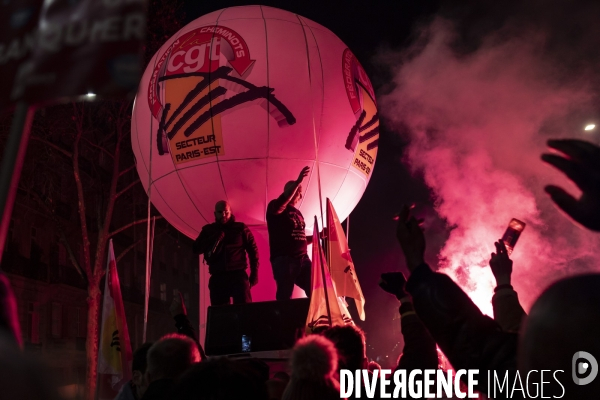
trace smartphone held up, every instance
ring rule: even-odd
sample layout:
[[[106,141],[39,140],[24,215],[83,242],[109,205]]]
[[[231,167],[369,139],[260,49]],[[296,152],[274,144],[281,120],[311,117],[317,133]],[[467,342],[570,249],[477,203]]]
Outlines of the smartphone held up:
[[[513,218],[509,223],[507,228],[502,237],[502,241],[503,241],[506,247],[508,255],[510,255],[515,247],[516,243],[525,227],[526,223],[517,219]]]
[[[247,335],[242,335],[241,340],[242,338],[242,342],[241,351],[244,352],[250,352],[251,350],[251,337]]]

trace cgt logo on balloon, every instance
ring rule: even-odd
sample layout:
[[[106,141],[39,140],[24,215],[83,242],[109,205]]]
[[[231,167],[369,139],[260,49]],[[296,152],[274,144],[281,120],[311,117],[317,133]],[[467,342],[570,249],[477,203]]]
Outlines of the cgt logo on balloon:
[[[351,128],[346,141],[345,147],[354,153],[354,160],[352,164],[355,168],[368,176],[372,170],[376,157],[378,147],[379,131],[379,120],[376,99],[372,85],[367,75],[362,66],[349,49],[345,49],[342,58],[343,77],[347,95],[353,112],[357,121],[355,125]]]
[[[251,72],[255,61],[250,58],[250,51],[244,39],[232,29],[222,26],[204,26],[182,35],[159,57],[149,82],[148,93],[148,101],[152,114],[159,122],[156,143],[159,155],[171,154],[175,165],[197,159],[225,154],[221,125],[222,114],[240,105],[255,101],[269,112],[279,126],[293,125],[297,121],[291,111],[274,95],[274,89],[266,86],[257,86],[245,80]],[[227,60],[229,65],[219,65],[222,57]]]

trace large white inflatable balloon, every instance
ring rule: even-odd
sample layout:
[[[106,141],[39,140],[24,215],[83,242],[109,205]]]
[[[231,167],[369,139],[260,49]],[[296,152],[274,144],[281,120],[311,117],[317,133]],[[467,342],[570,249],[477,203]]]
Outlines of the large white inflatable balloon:
[[[264,226],[267,203],[281,194],[285,183],[296,178],[303,166],[311,166],[311,175],[304,181],[305,195],[300,207],[311,232],[313,216],[317,215],[321,224],[320,197],[325,210],[325,200],[330,197],[341,220],[345,219],[359,201],[372,174],[378,148],[379,121],[373,88],[363,68],[345,44],[327,28],[296,14],[266,6],[242,6],[223,9],[203,16],[188,24],[164,44],[151,60],[144,74],[135,103],[132,122],[132,142],[140,178],[147,191],[151,183],[151,201],[163,216],[182,233],[194,239],[204,224],[214,222],[213,212],[215,203],[222,199],[228,200],[237,219],[253,227]]]

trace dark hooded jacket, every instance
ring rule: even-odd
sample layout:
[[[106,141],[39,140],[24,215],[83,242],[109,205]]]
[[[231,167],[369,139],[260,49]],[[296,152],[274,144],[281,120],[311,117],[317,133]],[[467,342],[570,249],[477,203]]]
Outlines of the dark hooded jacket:
[[[257,246],[253,235],[248,227],[244,223],[235,221],[233,214],[225,224],[215,223],[209,224],[204,226],[201,231],[193,246],[193,250],[195,254],[203,254],[208,265],[210,275],[233,271],[246,270],[248,265],[246,255],[247,254],[250,261],[250,265],[251,271],[257,271],[259,266],[259,259]]]
[[[412,297],[415,311],[435,341],[451,363],[455,370],[464,369],[479,369],[477,390],[483,393],[487,393],[487,371],[492,370],[502,377],[508,372],[508,382],[513,382],[517,371],[517,351],[518,337],[516,333],[504,332],[494,320],[484,315],[461,288],[446,275],[433,272],[427,264],[421,264],[412,273],[405,287]],[[515,392],[516,397],[521,392]]]

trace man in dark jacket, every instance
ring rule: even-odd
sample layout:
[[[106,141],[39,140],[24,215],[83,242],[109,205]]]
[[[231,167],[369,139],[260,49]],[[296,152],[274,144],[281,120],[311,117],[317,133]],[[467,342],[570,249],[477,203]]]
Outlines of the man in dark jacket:
[[[216,222],[204,226],[193,246],[194,254],[203,254],[205,260],[208,264],[211,277],[209,283],[211,306],[229,304],[231,296],[234,304],[252,303],[250,288],[258,283],[258,273],[259,261],[258,250],[253,235],[247,226],[241,222],[236,222],[228,203],[222,200],[216,203],[214,213]],[[246,271],[248,265],[246,254],[249,258],[251,272],[249,278]]]

